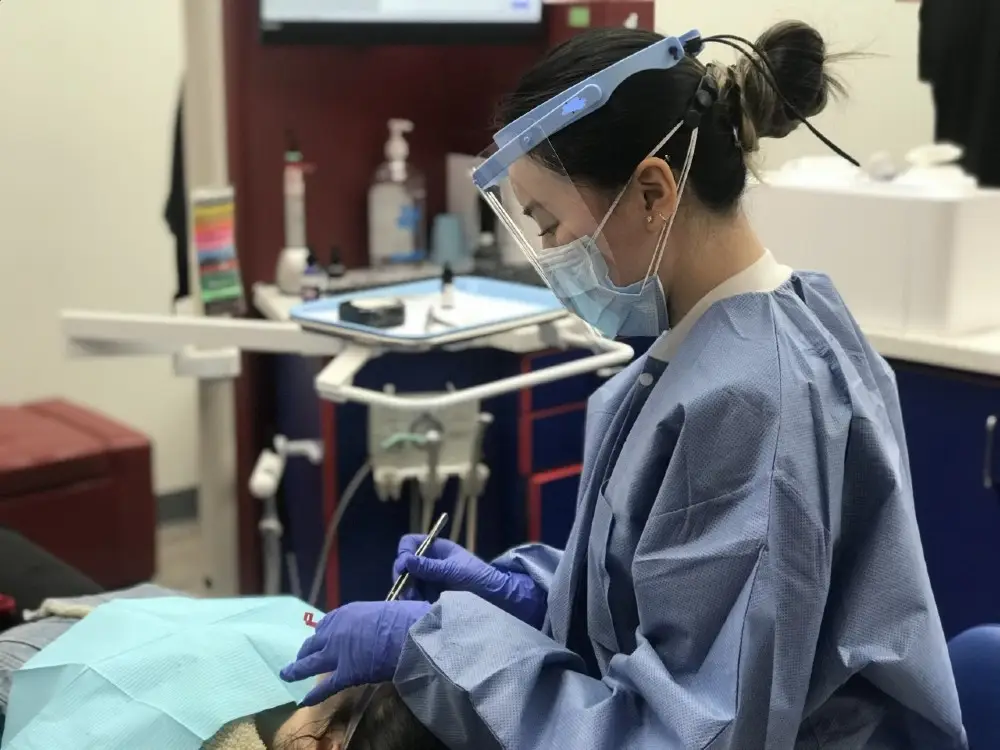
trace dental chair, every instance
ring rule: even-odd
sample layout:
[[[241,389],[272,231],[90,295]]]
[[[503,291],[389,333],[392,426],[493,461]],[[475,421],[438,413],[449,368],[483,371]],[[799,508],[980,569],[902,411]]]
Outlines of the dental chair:
[[[73,566],[106,589],[122,588],[149,580],[155,573],[156,504],[153,491],[150,440],[141,433],[89,410],[63,400],[49,400],[15,406],[0,406],[0,527],[10,528]]]
[[[970,750],[994,750],[1000,748],[1000,625],[985,625],[972,628],[953,638],[948,645],[958,690],[963,719],[969,741]]]

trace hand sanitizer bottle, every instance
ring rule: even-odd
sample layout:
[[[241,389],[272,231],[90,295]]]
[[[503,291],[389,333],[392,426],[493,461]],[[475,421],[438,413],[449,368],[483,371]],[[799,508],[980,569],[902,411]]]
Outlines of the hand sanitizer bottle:
[[[424,261],[427,249],[426,190],[424,177],[408,163],[409,149],[405,134],[412,132],[414,125],[410,120],[393,119],[388,122],[390,136],[385,145],[385,161],[377,169],[369,193],[369,260],[372,267],[391,263]]]

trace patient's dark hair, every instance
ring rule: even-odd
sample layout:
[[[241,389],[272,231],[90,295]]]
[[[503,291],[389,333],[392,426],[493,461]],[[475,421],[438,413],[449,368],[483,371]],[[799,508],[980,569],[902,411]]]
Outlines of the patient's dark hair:
[[[448,750],[446,745],[421,724],[405,704],[394,686],[390,683],[380,683],[370,703],[365,710],[349,744],[348,750]],[[341,734],[346,730],[359,706],[365,687],[349,688],[339,694],[341,698],[324,728],[312,736],[318,738]]]
[[[842,85],[830,74],[829,63],[838,56],[830,56],[820,33],[804,22],[788,21],[770,28],[755,43],[774,72],[773,81],[762,62],[743,56],[732,66],[706,66],[691,56],[669,69],[646,70],[630,76],[615,91],[606,105],[558,132],[531,153],[532,157],[583,185],[615,194],[625,187],[637,166],[690,109],[703,78],[709,72],[718,83],[719,97],[702,119],[688,184],[704,207],[722,214],[736,209],[748,178],[747,156],[759,149],[759,138],[784,138],[800,123],[793,109],[806,118],[822,112],[832,95],[844,93]],[[583,33],[557,47],[525,74],[518,86],[501,107],[497,123],[502,127],[593,75],[665,38],[654,32],[621,28],[606,28]],[[685,124],[657,154],[679,171],[686,158],[692,129]]]

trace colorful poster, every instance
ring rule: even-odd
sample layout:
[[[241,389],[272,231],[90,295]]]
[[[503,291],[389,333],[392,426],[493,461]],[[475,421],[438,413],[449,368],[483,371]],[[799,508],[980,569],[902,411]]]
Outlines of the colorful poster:
[[[244,296],[239,264],[235,244],[235,204],[233,190],[227,189],[212,191],[194,191],[191,198],[192,238],[196,252],[199,286],[205,315],[239,315],[245,311]]]

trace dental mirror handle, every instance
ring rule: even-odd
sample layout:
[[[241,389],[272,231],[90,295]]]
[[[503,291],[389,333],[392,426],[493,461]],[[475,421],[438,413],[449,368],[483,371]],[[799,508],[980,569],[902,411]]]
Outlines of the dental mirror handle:
[[[358,702],[354,717],[350,721],[346,730],[342,747],[348,750],[352,738],[364,714],[378,690],[379,685],[367,685]],[[442,513],[433,527],[415,552],[416,557],[423,557],[433,542],[440,534],[449,518],[448,513]],[[409,582],[409,572],[404,572],[397,579],[391,588],[386,599],[387,602],[396,601]]]
[[[423,557],[432,544],[440,535],[449,519],[448,513],[442,513],[428,534],[415,552],[415,556],[419,557]],[[409,583],[409,573],[404,571],[397,579],[391,589],[385,601],[396,601]]]

